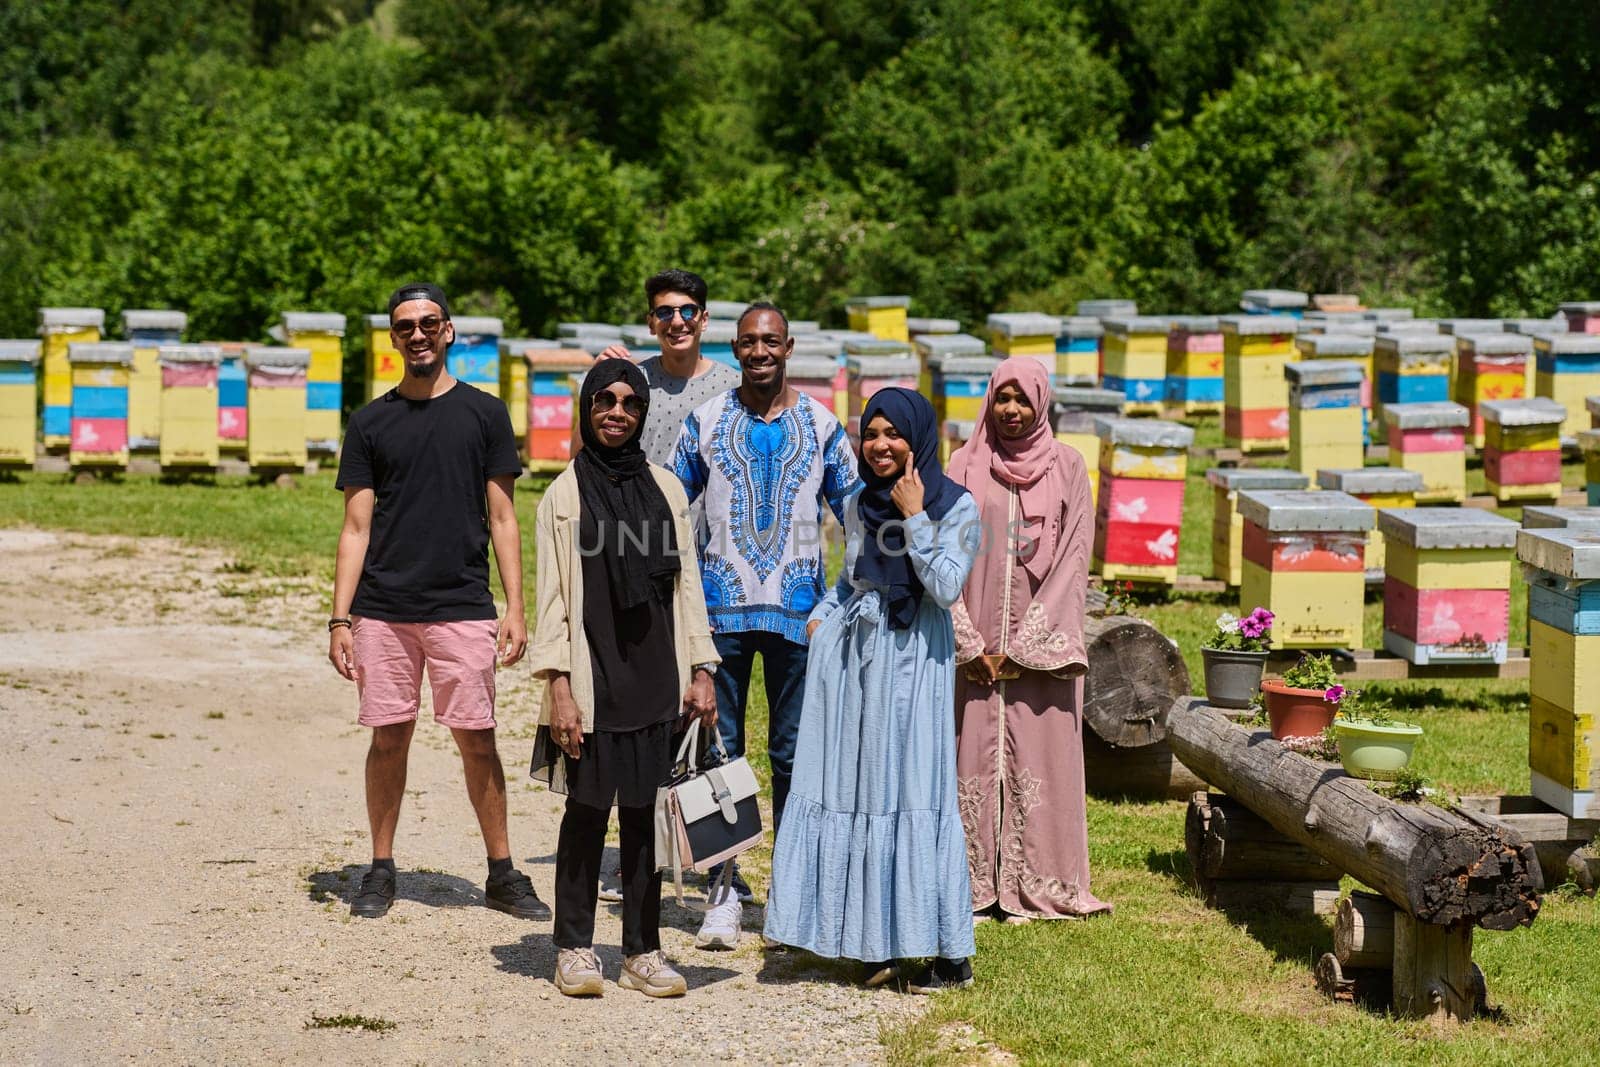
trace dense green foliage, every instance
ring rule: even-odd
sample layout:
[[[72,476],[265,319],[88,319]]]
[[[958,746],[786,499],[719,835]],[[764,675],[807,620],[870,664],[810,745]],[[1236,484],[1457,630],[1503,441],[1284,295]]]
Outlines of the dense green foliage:
[[[1548,314],[1557,300],[1588,297],[1600,257],[1600,137],[1592,72],[1600,58],[1600,24],[1588,3],[1497,0],[963,0],[692,0],[666,5],[619,0],[38,0],[0,7],[0,336],[28,336],[40,304],[187,308],[195,337],[259,338],[278,311],[291,307],[370,312],[402,276],[438,277],[466,311],[501,313],[518,333],[545,333],[560,319],[635,316],[640,277],[667,262],[702,270],[720,297],[772,296],[797,314],[838,321],[842,299],[855,292],[910,292],[917,313],[975,318],[1001,308],[1067,309],[1082,296],[1131,295],[1153,310],[1227,310],[1250,285],[1337,290],[1459,314]]]

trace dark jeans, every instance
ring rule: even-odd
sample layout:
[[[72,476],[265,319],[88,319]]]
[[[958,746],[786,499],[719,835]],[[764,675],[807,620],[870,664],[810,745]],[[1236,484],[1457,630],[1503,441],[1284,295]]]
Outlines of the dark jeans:
[[[559,833],[556,858],[553,942],[559,948],[587,948],[592,946],[598,891],[597,886],[610,810],[580,803],[569,797]],[[622,948],[625,955],[632,956],[660,949],[659,930],[661,877],[654,861],[654,805],[619,808],[623,926]]]
[[[742,756],[746,750],[745,713],[755,656],[761,654],[769,712],[768,745],[772,785],[773,832],[775,838],[790,787],[803,698],[808,648],[767,631],[714,633],[714,643],[722,660],[715,678],[719,729],[730,756]]]

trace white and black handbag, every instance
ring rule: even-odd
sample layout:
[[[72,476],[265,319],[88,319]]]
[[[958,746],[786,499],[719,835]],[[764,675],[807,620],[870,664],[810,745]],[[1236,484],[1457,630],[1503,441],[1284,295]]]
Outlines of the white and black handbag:
[[[658,869],[673,873],[678,903],[683,904],[682,873],[684,868],[703,873],[761,843],[763,831],[758,803],[759,783],[745,758],[729,759],[719,733],[712,727],[714,742],[707,755],[721,760],[703,771],[695,758],[700,725],[697,719],[687,730],[674,761],[672,779],[658,788],[655,809],[655,846]],[[731,882],[732,863],[724,869],[724,882]]]

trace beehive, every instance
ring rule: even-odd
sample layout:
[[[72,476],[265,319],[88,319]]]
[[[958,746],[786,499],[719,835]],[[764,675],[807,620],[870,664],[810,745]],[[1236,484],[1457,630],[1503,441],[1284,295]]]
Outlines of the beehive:
[[[1171,586],[1176,582],[1188,449],[1193,441],[1193,430],[1180,424],[1148,419],[1102,418],[1095,422],[1100,444],[1094,567],[1106,580],[1126,580]]]
[[[1362,317],[1367,320],[1381,323],[1411,320],[1414,318],[1414,309],[1399,307],[1381,307],[1379,308],[1369,308],[1362,313]]]
[[[1578,432],[1577,443],[1580,451],[1584,458],[1585,471],[1586,499],[1590,506],[1600,505],[1600,430],[1588,429]]]
[[[38,425],[36,410],[37,380],[42,346],[38,340],[0,340],[0,469],[30,469],[35,465]]]
[[[1300,322],[1299,336],[1322,334],[1354,335],[1372,337],[1376,332],[1377,322],[1365,318],[1364,313],[1359,311],[1335,312],[1313,312],[1305,313]]]
[[[1239,491],[1283,490],[1303,490],[1308,486],[1309,477],[1296,471],[1265,468],[1214,468],[1206,472],[1206,480],[1213,488],[1212,577],[1223,581],[1231,587],[1240,586],[1241,579],[1243,520],[1237,509]]]
[[[1565,317],[1558,315],[1548,319],[1527,318],[1513,318],[1502,320],[1503,331],[1533,338],[1543,334],[1564,334],[1569,332],[1569,324]],[[1536,395],[1536,360],[1530,356],[1528,362],[1524,396],[1529,397]]]
[[[1528,577],[1530,589],[1529,628],[1530,681],[1529,754],[1532,795],[1569,816],[1579,818],[1600,818],[1600,705],[1600,533],[1581,530],[1524,530],[1517,535],[1517,554]]]
[[[1570,332],[1595,334],[1600,332],[1600,301],[1582,301],[1580,302],[1566,302],[1558,305],[1558,312],[1565,319]]]
[[[971,439],[975,429],[975,422],[971,420],[950,419],[943,422],[940,443],[940,454],[941,464],[947,464],[954,452]]]
[[[1057,385],[1094,386],[1098,381],[1104,328],[1099,318],[1083,315],[1061,318],[1061,327],[1056,340],[1055,374],[1053,380]]]
[[[1388,545],[1384,582],[1384,648],[1414,664],[1449,663],[1504,663],[1507,655],[1512,551],[1516,542],[1517,523],[1480,509],[1420,508],[1390,509],[1379,512],[1378,526]]]
[[[1002,361],[996,357],[980,356],[947,356],[936,368],[934,405],[940,421],[951,420],[975,422],[983,419],[988,401],[987,391],[992,374]],[[1050,414],[1048,410],[1035,413],[1038,418],[1049,419]]]
[[[270,474],[303,470],[307,461],[307,375],[313,356],[308,349],[294,347],[250,346],[243,355],[248,387],[248,417],[246,459],[253,474]]]
[[[1567,416],[1566,408],[1544,396],[1519,400],[1489,401],[1481,405],[1485,422],[1484,472],[1489,492],[1501,503],[1557,499],[1561,490],[1561,427]]]
[[[72,389],[70,427],[69,462],[73,468],[126,469],[128,462],[128,385],[133,356],[133,346],[125,343],[75,342],[68,347]]]
[[[947,335],[920,335],[912,342],[918,358],[918,390],[932,401],[941,424],[945,417],[942,406],[944,402],[939,383],[939,366],[944,359],[951,357],[985,357],[989,348],[982,339],[968,334],[958,333]]]
[[[342,341],[346,327],[345,315],[329,312],[284,312],[283,317],[283,332],[287,346],[306,350],[310,355],[305,384],[307,450],[312,453],[331,454],[338,450],[341,426],[343,359]]]
[[[52,307],[38,309],[38,330],[42,339],[42,355],[38,374],[42,384],[42,424],[43,442],[47,450],[57,451],[68,447],[71,435],[72,372],[68,354],[70,344],[98,342],[101,338],[105,315],[102,308]]]
[[[1467,409],[1458,403],[1394,404],[1387,409],[1387,437],[1391,464],[1423,475],[1424,487],[1416,496],[1417,503],[1463,503],[1466,497],[1465,433],[1470,417]]]
[[[1440,332],[1457,338],[1477,334],[1496,334],[1504,332],[1502,319],[1470,318],[1444,318],[1438,320],[1438,328]]]
[[[1367,533],[1375,523],[1375,509],[1347,494],[1327,491],[1266,491],[1241,491],[1237,507],[1244,519],[1240,595],[1241,605],[1268,607],[1276,616],[1271,637],[1273,648],[1360,648],[1365,581],[1363,559]]]
[[[213,470],[219,462],[218,413],[218,375],[223,353],[218,345],[173,344],[160,346],[157,353],[160,382],[160,463],[163,471]]]
[[[1073,448],[1084,458],[1093,500],[1098,498],[1100,441],[1095,425],[1099,419],[1118,417],[1123,399],[1121,394],[1111,390],[1087,387],[1058,387],[1053,390],[1051,416],[1055,439]]]
[[[791,355],[786,365],[786,381],[796,389],[810,396],[830,412],[834,411],[835,401],[834,392],[838,366],[837,361],[827,356],[805,355]]]
[[[1287,450],[1289,426],[1287,387],[1283,369],[1295,353],[1293,341],[1298,320],[1285,315],[1228,315],[1220,318],[1224,341],[1224,442],[1247,453]]]
[[[626,324],[621,326],[619,331],[622,344],[626,345],[634,355],[635,361],[659,353],[660,347],[659,338],[653,333],[648,325],[640,324]],[[505,361],[502,357],[502,383],[504,380]],[[504,358],[504,350],[502,346],[502,355]]]
[[[918,361],[908,345],[892,342],[852,342],[847,345],[846,365],[848,380],[848,408],[847,430],[853,440],[859,442],[861,433],[860,418],[868,400],[880,389],[898,387],[917,390]]]
[[[498,344],[500,367],[499,374],[501,399],[507,406],[514,434],[519,444],[525,444],[528,431],[529,394],[530,382],[526,353],[533,350],[557,347],[555,341],[539,338],[502,338]]]
[[[1534,396],[1551,399],[1565,408],[1566,416],[1560,432],[1570,438],[1586,426],[1587,418],[1585,400],[1588,395],[1600,393],[1600,335],[1593,333],[1537,334],[1533,340],[1536,367]]]
[[[593,364],[594,358],[578,348],[549,346],[524,350],[523,357],[529,378],[527,419],[528,433],[525,442],[525,457],[530,471],[545,472],[562,469],[571,458],[571,443],[577,412],[575,385]]]
[[[1524,335],[1501,332],[1456,335],[1456,374],[1454,392],[1455,401],[1468,409],[1470,416],[1469,435],[1474,447],[1482,448],[1484,436],[1481,404],[1488,400],[1523,399],[1526,395],[1527,368],[1532,355],[1532,339]]]
[[[122,313],[123,335],[134,349],[128,389],[128,435],[130,451],[149,451],[160,447],[163,377],[158,352],[161,346],[179,343],[188,318],[182,311],[130,309]]]
[[[1380,334],[1375,338],[1374,357],[1375,384],[1373,410],[1376,432],[1382,433],[1385,425],[1383,412],[1388,405],[1450,401],[1450,368],[1455,345],[1453,338],[1434,332],[1419,331]]]
[[[706,324],[701,336],[700,352],[703,356],[739,371],[739,364],[734,352],[734,343],[737,332],[736,323],[732,321],[710,320]],[[591,350],[590,355],[597,354],[604,346]]]
[[[500,318],[488,316],[459,316],[454,318],[455,339],[447,351],[447,366],[451,375],[460,381],[495,396],[501,396],[500,375],[501,360],[499,341],[503,333],[503,322]]]
[[[248,378],[243,359],[246,345],[235,342],[219,343],[222,357],[218,379],[218,429],[219,447],[223,453],[239,453],[246,451],[248,432]]]
[[[1371,330],[1364,332],[1348,332],[1354,324],[1371,326],[1376,324],[1342,322],[1336,330],[1327,330],[1321,333],[1300,333],[1295,338],[1296,351],[1302,361],[1319,360],[1353,361],[1361,365],[1363,374],[1360,390],[1360,404],[1362,409],[1363,443],[1370,443],[1372,436],[1371,414],[1373,382],[1373,352],[1375,340]]]
[[[849,298],[846,307],[850,329],[871,334],[879,339],[904,343],[909,342],[908,315],[910,297],[903,295],[881,295]]]
[[[1139,313],[1137,303],[1133,300],[1122,298],[1098,298],[1078,300],[1075,306],[1076,316],[1102,319],[1117,316],[1133,316]]]
[[[1247,313],[1266,315],[1272,314],[1293,316],[1297,318],[1303,315],[1309,304],[1309,295],[1304,292],[1281,289],[1257,289],[1244,291],[1239,307]]]
[[[907,317],[907,329],[911,340],[924,336],[932,336],[953,335],[962,332],[960,322],[955,319],[915,317]],[[794,334],[793,326],[791,322],[791,334]]]
[[[1160,414],[1165,400],[1167,355],[1168,320],[1153,316],[1111,317],[1104,322],[1104,359],[1103,388],[1124,393],[1123,413],[1128,414]]]
[[[1179,406],[1185,414],[1213,414],[1222,412],[1224,398],[1223,341],[1219,319],[1215,316],[1189,315],[1173,317],[1167,337],[1166,381],[1165,398],[1168,403]]]
[[[557,323],[557,337],[568,339],[591,338],[611,342],[622,343],[622,327],[616,324],[593,322],[571,321]],[[737,316],[722,319],[713,315],[709,321],[722,321],[732,330]]]
[[[1318,488],[1344,492],[1378,509],[1415,507],[1416,493],[1423,488],[1423,477],[1415,471],[1393,467],[1361,467],[1350,469],[1324,469],[1316,472]],[[1365,567],[1369,581],[1383,579],[1385,564],[1385,543],[1380,524],[1369,531],[1365,557]]]
[[[823,332],[795,338],[795,344],[790,358],[817,358],[831,360],[834,365],[832,396],[829,408],[843,425],[848,418],[848,381],[843,342]]]
[[[1045,371],[1053,377],[1056,363],[1056,339],[1061,331],[1061,321],[1058,317],[1035,313],[1001,313],[988,315],[986,323],[993,352],[1003,357],[1026,356],[1037,359]]]
[[[390,320],[388,314],[370,314],[364,316],[365,340],[365,380],[367,384],[367,400],[375,400],[400,384],[405,372],[403,357],[393,343],[390,328]]]
[[[1338,360],[1312,360],[1285,364],[1285,374],[1289,388],[1289,466],[1309,476],[1320,468],[1359,467],[1364,459],[1363,436],[1363,412],[1360,401],[1364,372],[1360,363]]]
[[[1522,508],[1522,527],[1529,529],[1583,529],[1600,531],[1600,507],[1565,507],[1549,505],[1530,505]]]
[[[749,303],[744,301],[714,300],[708,300],[704,311],[710,319],[736,322],[749,307]]]

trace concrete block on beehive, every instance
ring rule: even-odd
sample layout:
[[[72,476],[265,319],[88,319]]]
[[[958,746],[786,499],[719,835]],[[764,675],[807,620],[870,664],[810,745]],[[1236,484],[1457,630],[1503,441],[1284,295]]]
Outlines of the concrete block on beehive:
[[[1237,506],[1244,519],[1270,532],[1363,532],[1374,528],[1375,510],[1368,504],[1344,492],[1329,491],[1254,490],[1240,492]]]

